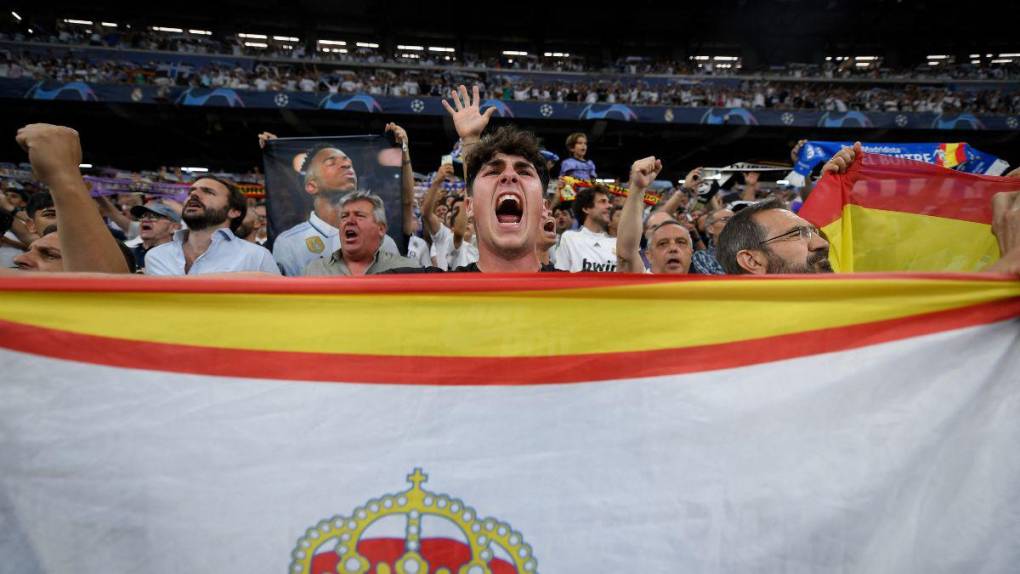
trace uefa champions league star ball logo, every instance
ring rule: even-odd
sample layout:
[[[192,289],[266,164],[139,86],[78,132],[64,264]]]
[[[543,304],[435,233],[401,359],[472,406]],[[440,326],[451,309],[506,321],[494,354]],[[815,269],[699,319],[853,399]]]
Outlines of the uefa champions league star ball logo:
[[[1015,117],[1007,117],[1006,122],[1007,126],[1011,129],[1016,129],[1020,124],[1020,120]]]
[[[672,109],[671,108],[667,108],[664,113],[664,120],[667,122],[672,122],[674,119],[674,113]]]
[[[289,98],[287,94],[283,93],[277,93],[274,98],[274,102],[277,106],[282,108],[287,106],[289,102]]]
[[[419,99],[414,99],[410,104],[411,110],[415,113],[421,113],[424,109],[425,106],[423,101]]]
[[[553,109],[551,105],[547,104],[540,105],[539,111],[542,116],[547,118],[553,115]]]
[[[906,127],[909,122],[908,117],[903,114],[898,114],[894,120],[895,125],[899,127]]]
[[[794,115],[790,112],[786,112],[781,115],[781,122],[785,125],[789,126],[793,124],[795,119]]]

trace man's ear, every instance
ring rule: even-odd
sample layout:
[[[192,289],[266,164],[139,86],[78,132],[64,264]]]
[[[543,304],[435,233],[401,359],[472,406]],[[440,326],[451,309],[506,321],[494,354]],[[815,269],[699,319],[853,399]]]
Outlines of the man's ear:
[[[229,209],[227,214],[228,218],[228,220],[232,220],[236,218],[241,216],[241,212],[237,209],[230,208],[232,209]]]
[[[757,250],[749,250],[745,249],[740,251],[736,255],[736,262],[740,267],[750,274],[763,275],[767,273],[767,259],[763,251]]]
[[[472,219],[473,215],[473,205],[472,198],[469,194],[465,198],[463,203],[464,205],[463,209],[466,209],[467,216]]]
[[[35,224],[34,218],[29,218],[25,221],[25,225],[28,232],[34,235],[39,235],[39,232]]]
[[[310,179],[304,184],[305,191],[309,194],[316,195],[318,191],[318,187],[314,179]]]

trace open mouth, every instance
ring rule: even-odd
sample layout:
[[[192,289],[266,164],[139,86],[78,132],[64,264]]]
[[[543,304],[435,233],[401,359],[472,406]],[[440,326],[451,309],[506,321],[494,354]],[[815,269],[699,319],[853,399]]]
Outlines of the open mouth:
[[[665,261],[667,265],[676,265],[678,266],[682,264],[681,260],[678,258],[669,258]]]
[[[343,236],[345,240],[349,240],[354,239],[358,237],[358,231],[353,228],[344,229]]]
[[[505,193],[498,196],[495,211],[498,222],[505,224],[515,224],[520,223],[523,215],[523,207],[521,201],[516,195]]]
[[[555,233],[556,227],[556,222],[553,220],[547,220],[543,226],[543,230],[547,233]]]
[[[154,228],[153,227],[152,223],[147,222],[140,224],[140,230],[143,231],[150,231]]]

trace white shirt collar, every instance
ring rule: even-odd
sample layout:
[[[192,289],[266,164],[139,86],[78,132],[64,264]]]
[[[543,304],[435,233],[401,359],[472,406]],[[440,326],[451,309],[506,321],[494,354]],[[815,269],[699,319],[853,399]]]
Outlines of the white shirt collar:
[[[310,215],[308,220],[310,225],[322,234],[328,237],[340,234],[339,233],[339,228],[334,227],[317,216],[317,214],[313,211]]]

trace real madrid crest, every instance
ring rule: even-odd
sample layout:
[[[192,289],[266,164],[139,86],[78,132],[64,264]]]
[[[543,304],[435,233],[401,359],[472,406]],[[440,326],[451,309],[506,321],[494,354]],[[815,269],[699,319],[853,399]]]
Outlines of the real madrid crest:
[[[323,252],[325,248],[325,244],[321,238],[316,236],[306,238],[305,242],[307,247],[309,251],[314,253],[319,254]]]

